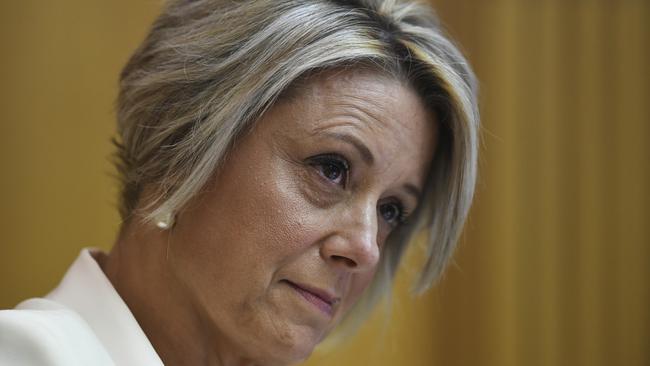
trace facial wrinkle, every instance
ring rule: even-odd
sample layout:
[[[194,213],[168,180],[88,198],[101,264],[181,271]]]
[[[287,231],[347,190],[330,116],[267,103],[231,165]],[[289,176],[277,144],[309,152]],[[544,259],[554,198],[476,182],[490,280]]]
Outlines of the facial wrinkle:
[[[376,107],[374,109],[372,103],[368,103],[364,101],[361,103],[353,103],[349,101],[336,101],[329,104],[330,109],[335,116],[336,117],[350,117],[357,121],[361,122],[362,126],[367,127],[372,132],[377,133],[377,127],[381,128],[387,126],[386,116],[387,113],[377,114],[374,110],[381,111],[382,108]]]

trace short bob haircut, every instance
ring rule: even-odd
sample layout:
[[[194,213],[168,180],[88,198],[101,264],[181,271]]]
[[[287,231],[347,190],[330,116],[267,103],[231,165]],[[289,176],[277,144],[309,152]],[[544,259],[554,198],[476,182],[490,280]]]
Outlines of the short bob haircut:
[[[389,292],[400,258],[417,233],[426,233],[426,258],[415,287],[417,293],[423,292],[439,278],[455,247],[472,201],[477,173],[478,127],[477,88],[474,74],[463,56],[441,29],[436,17],[427,6],[408,1],[386,0],[169,0],[147,36],[121,73],[117,106],[118,128],[116,162],[122,187],[120,210],[125,223],[135,216],[150,222],[177,213],[204,188],[210,177],[214,175],[241,134],[250,131],[262,114],[277,101],[298,91],[296,87],[318,72],[331,69],[369,68],[407,83],[414,88],[438,119],[439,140],[420,205],[408,223],[395,230],[388,238],[373,282],[349,316],[355,324],[360,322],[376,302]],[[142,197],[144,186],[155,187],[153,197]]]

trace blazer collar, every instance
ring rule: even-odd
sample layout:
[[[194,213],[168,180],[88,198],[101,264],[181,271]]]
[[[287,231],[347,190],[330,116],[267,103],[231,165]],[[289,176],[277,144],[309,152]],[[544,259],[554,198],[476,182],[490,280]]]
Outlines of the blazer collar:
[[[44,297],[62,304],[75,311],[88,323],[117,365],[164,365],[129,309],[105,275],[95,259],[98,255],[105,255],[98,249],[84,248],[67,272],[57,288]]]

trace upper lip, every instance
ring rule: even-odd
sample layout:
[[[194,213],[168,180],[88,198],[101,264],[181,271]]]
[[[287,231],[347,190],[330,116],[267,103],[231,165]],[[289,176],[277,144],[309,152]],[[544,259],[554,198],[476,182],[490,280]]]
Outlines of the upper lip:
[[[308,285],[287,280],[287,281],[296,286],[304,290],[309,292],[318,297],[331,306],[334,305],[340,301],[340,297],[338,297],[331,292],[327,290],[314,287]]]

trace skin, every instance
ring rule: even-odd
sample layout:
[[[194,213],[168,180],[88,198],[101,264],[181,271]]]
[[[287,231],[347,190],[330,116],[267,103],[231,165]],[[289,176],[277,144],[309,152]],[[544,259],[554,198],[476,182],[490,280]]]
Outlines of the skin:
[[[279,102],[269,109],[251,132],[241,138],[205,190],[177,214],[174,228],[165,231],[133,219],[125,225],[111,253],[97,260],[131,310],[166,365],[286,365],[305,359],[357,300],[373,278],[386,237],[399,223],[400,204],[411,213],[419,202],[413,191],[422,189],[436,143],[436,121],[413,89],[395,80],[370,71],[357,70],[324,73],[312,78],[296,95]],[[309,300],[289,282],[326,291],[337,299],[330,307]],[[347,161],[350,171],[346,171],[342,161]]]

